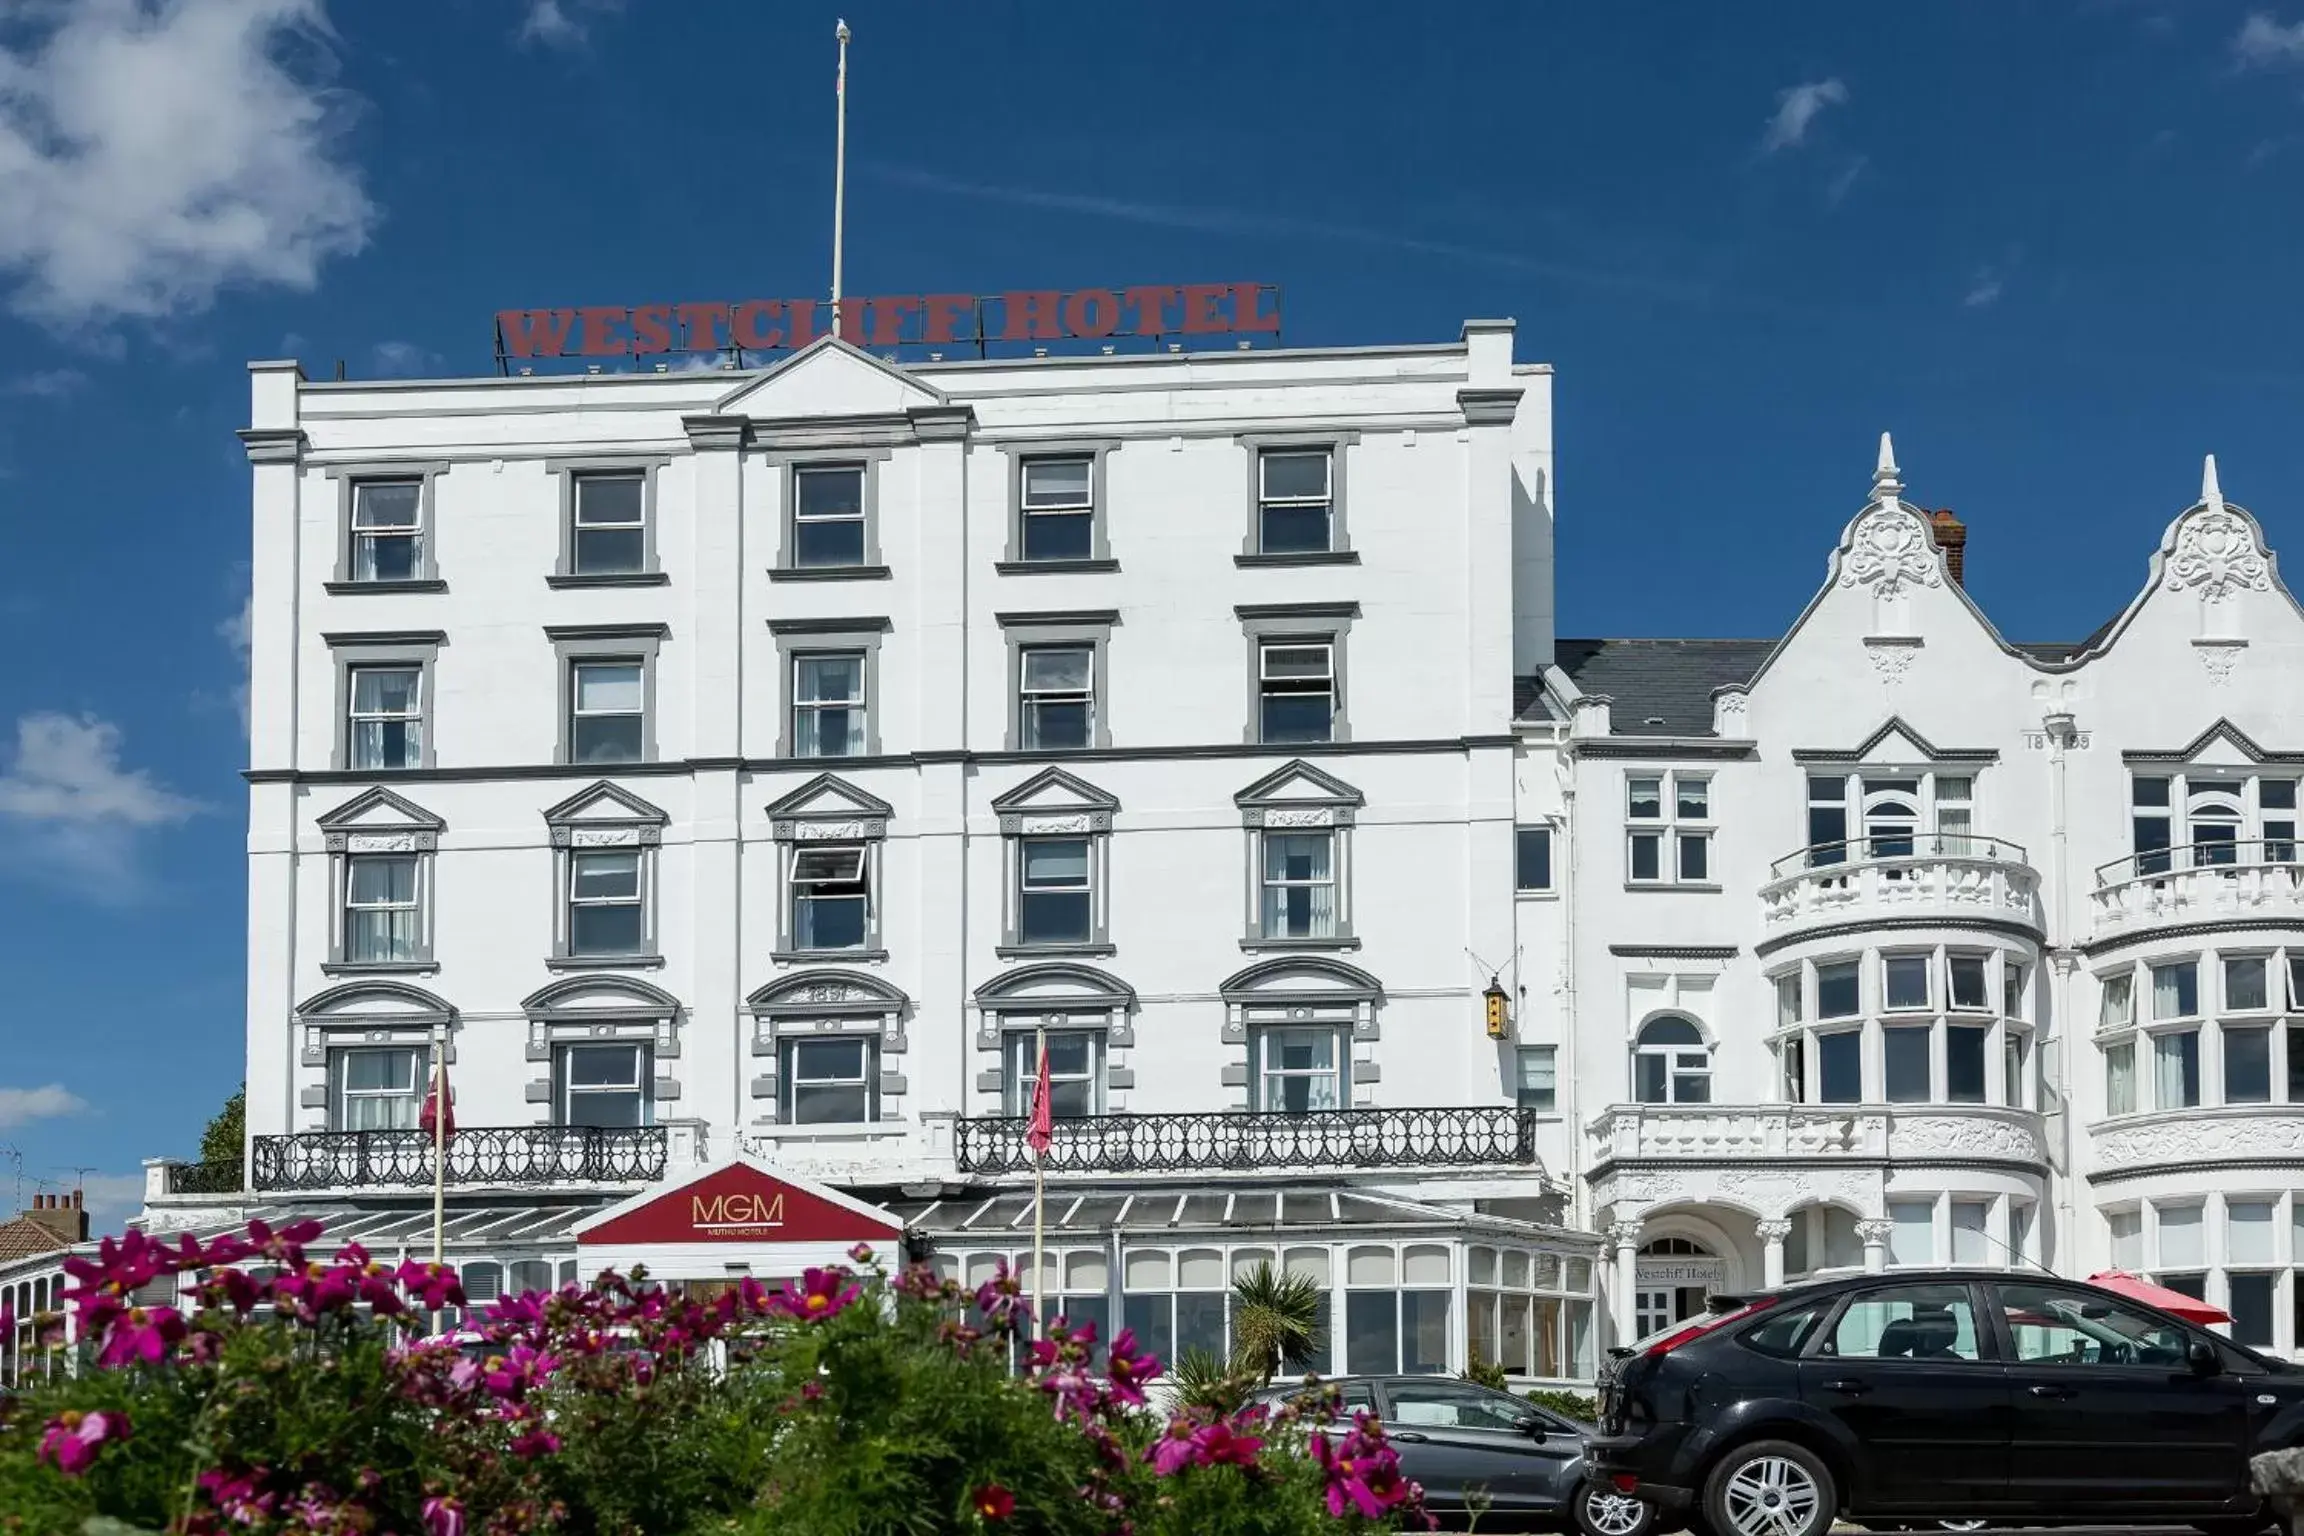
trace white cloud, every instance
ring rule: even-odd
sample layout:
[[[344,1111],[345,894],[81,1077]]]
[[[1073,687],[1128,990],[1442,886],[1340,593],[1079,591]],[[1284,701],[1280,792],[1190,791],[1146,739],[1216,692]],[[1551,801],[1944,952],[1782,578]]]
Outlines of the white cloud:
[[[15,750],[0,777],[0,826],[28,868],[61,878],[81,893],[98,900],[121,901],[137,895],[143,883],[139,861],[143,834],[187,819],[201,807],[165,787],[144,770],[124,770],[119,759],[121,735],[117,727],[94,717],[37,711],[18,718]]]
[[[79,1187],[91,1219],[91,1234],[102,1235],[120,1231],[126,1218],[139,1212],[143,1205],[146,1182],[143,1172],[119,1174],[91,1173],[79,1176]]]
[[[441,361],[438,355],[415,343],[393,340],[376,343],[371,350],[372,366],[379,375],[390,377],[405,377],[420,376],[437,369]]]
[[[233,651],[238,664],[239,676],[233,691],[233,699],[244,734],[249,724],[252,623],[252,591],[243,597],[243,602],[239,610],[218,623],[217,633]]]
[[[1829,205],[1836,206],[1843,202],[1856,183],[1868,168],[1868,156],[1857,155],[1852,157],[1827,185],[1826,198]]]
[[[12,1129],[39,1120],[69,1116],[84,1112],[88,1107],[84,1101],[61,1085],[54,1083],[34,1088],[0,1087],[0,1129]]]
[[[18,313],[58,329],[99,327],[119,318],[155,318],[206,307],[224,287],[251,284],[310,289],[325,260],[361,250],[377,217],[356,170],[339,159],[339,138],[355,108],[350,98],[324,83],[331,37],[320,0],[87,0],[80,5],[10,10],[11,17],[57,18],[53,25],[0,45],[0,276],[15,283],[7,301]]]
[[[589,25],[578,12],[600,13],[621,10],[621,0],[530,0],[517,37],[519,42],[557,49],[582,48],[589,40]]]
[[[2005,286],[2005,275],[1991,266],[1977,269],[1961,302],[1966,308],[1980,308],[1990,306],[2002,297]]]
[[[1769,121],[1760,143],[1761,153],[1768,154],[1799,146],[1804,140],[1812,123],[1827,107],[1844,104],[1849,97],[1844,82],[1836,78],[1800,84],[1779,92],[1777,109]]]
[[[2283,25],[2265,12],[2254,12],[2247,16],[2231,44],[2235,61],[2243,68],[2271,68],[2304,66],[2304,21]]]
[[[88,376],[79,370],[66,368],[38,371],[9,380],[0,390],[6,394],[48,399],[61,399],[88,385]]]

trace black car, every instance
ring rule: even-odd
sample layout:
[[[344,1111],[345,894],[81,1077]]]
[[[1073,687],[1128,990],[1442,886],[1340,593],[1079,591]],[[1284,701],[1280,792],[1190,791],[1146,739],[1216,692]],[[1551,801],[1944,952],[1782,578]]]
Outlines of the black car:
[[[1715,1303],[1716,1311],[1611,1353],[1599,1379],[1600,1427],[1588,1446],[1593,1475],[1705,1536],[1820,1536],[1838,1514],[1872,1526],[1977,1519],[1999,1524],[2188,1523],[2213,1536],[2252,1536],[2270,1522],[2249,1481],[2248,1458],[2262,1450],[2304,1445],[2304,1373],[2109,1291],[2051,1277],[2005,1272],[1905,1271],[1823,1281]]]
[[[1323,1384],[1337,1388],[1344,1410],[1336,1429],[1348,1429],[1354,1413],[1363,1409],[1378,1416],[1398,1453],[1403,1475],[1423,1485],[1428,1508],[1446,1522],[1477,1513],[1479,1529],[1582,1529],[1596,1536],[1649,1536],[1655,1512],[1640,1500],[1588,1479],[1584,1444],[1595,1430],[1512,1395],[1460,1379],[1425,1376],[1341,1376]],[[1278,1404],[1304,1391],[1301,1385],[1264,1391],[1259,1400]]]

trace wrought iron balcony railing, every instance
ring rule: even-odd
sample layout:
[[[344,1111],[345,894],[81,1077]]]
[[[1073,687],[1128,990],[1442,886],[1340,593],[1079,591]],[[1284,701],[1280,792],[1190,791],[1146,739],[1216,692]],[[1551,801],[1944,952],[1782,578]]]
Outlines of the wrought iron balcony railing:
[[[244,1188],[244,1167],[238,1160],[226,1162],[183,1163],[168,1165],[166,1176],[166,1192],[170,1194],[224,1194],[241,1192]]]
[[[1108,1115],[1055,1120],[1045,1168],[1052,1173],[1114,1173],[1236,1169],[1533,1166],[1537,1112],[1506,1106],[1414,1109],[1351,1109],[1298,1114],[1266,1112]],[[1030,1122],[1022,1117],[960,1120],[955,1139],[957,1169],[964,1173],[997,1174],[1030,1171],[1034,1160],[1025,1138]]]
[[[533,1186],[572,1183],[641,1184],[661,1178],[668,1163],[668,1135],[663,1126],[626,1128],[533,1126],[458,1128],[448,1142],[445,1177],[453,1185]],[[421,1130],[388,1131],[316,1132],[254,1138],[252,1187],[257,1190],[306,1190],[427,1186],[434,1180],[433,1138]]]

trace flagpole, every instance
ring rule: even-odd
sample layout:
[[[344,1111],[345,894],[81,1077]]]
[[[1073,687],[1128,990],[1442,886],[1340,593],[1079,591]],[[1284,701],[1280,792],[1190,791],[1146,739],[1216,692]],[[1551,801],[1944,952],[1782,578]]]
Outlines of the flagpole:
[[[432,1055],[433,1137],[434,1165],[432,1228],[432,1262],[437,1266],[444,1262],[445,1143],[448,1114],[444,1091],[445,1027],[435,1024]]]
[[[1044,1172],[1047,1150],[1036,1149],[1034,1165],[1034,1240],[1032,1282],[1032,1298],[1034,1339],[1045,1338],[1044,1297]],[[1045,1024],[1036,1027],[1035,1044],[1036,1081],[1035,1099],[1050,1092],[1046,1079],[1048,1068],[1045,1044]]]
[[[833,333],[839,335],[841,317],[844,225],[845,149],[846,102],[845,97],[846,56],[851,33],[843,18],[837,23],[836,35],[839,47],[839,61],[836,82],[837,113],[834,226],[833,235],[831,297]]]

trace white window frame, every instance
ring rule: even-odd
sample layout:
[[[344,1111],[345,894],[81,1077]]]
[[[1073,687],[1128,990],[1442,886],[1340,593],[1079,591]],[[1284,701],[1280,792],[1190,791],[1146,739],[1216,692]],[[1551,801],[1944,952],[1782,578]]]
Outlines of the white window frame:
[[[1626,834],[1625,884],[1632,887],[1719,888],[1711,847],[1718,825],[1712,796],[1716,778],[1711,772],[1667,769],[1629,771],[1623,779]],[[1643,783],[1657,784],[1657,813],[1653,818],[1636,815],[1635,785]],[[1702,795],[1702,816],[1682,815],[1683,785]],[[1641,845],[1653,842],[1657,874],[1648,877],[1638,873]],[[1703,872],[1692,876],[1685,873],[1688,848],[1699,848]]]
[[[423,1045],[340,1045],[329,1050],[329,1130],[345,1134],[357,1130],[372,1134],[415,1131],[420,1117],[422,1102],[430,1086],[430,1048]],[[349,1066],[353,1057],[374,1055],[404,1057],[410,1061],[409,1088],[353,1090],[349,1084]],[[400,1101],[406,1104],[406,1124],[354,1128],[350,1111],[353,1100],[366,1101]]]
[[[354,660],[346,665],[345,765],[354,772],[390,772],[429,765],[431,749],[428,710],[430,667],[418,660]],[[359,748],[363,724],[413,724],[414,751],[407,756],[412,760],[388,763],[363,761]],[[360,680],[365,674],[408,673],[416,679],[411,694],[413,708],[404,711],[362,710],[359,705]]]
[[[828,649],[795,649],[788,652],[791,706],[789,726],[793,756],[803,758],[839,758],[865,755],[871,739],[868,692],[869,651],[861,649],[832,648]],[[855,694],[849,699],[806,699],[802,697],[802,671],[809,663],[836,660],[852,664],[856,681]],[[815,742],[822,743],[822,715],[834,710],[846,711],[851,717],[846,736],[853,750],[839,754],[803,749],[810,733],[802,730],[802,721],[813,717]]]
[[[1097,944],[1102,926],[1099,920],[1099,834],[1084,832],[1020,834],[1015,840],[1015,924],[1011,947],[1022,949],[1055,949],[1072,950]],[[1034,895],[1078,896],[1084,903],[1086,912],[1085,930],[1076,936],[1054,937],[1033,934],[1028,916]],[[1078,843],[1082,854],[1082,869],[1076,882],[1033,884],[1031,873],[1031,853],[1035,847],[1061,843]]]
[[[1264,829],[1256,840],[1258,902],[1257,907],[1257,930],[1260,940],[1278,943],[1326,943],[1349,937],[1343,906],[1342,828],[1310,828]],[[1314,931],[1299,933],[1283,931],[1276,923],[1275,893],[1305,890],[1316,893],[1324,888],[1330,895],[1326,925],[1313,921]],[[1272,874],[1272,862],[1277,845],[1287,840],[1319,841],[1326,844],[1327,874],[1325,879],[1296,879]]]
[[[872,465],[867,461],[796,462],[787,469],[791,479],[789,528],[790,568],[802,571],[859,569],[873,564],[872,516]],[[857,549],[855,560],[807,561],[802,559],[802,527],[854,523]],[[857,492],[855,512],[835,515],[810,515],[806,510],[804,489],[812,480],[827,479],[835,475],[852,476]]]
[[[342,889],[342,937],[339,961],[349,966],[384,966],[421,963],[429,957],[428,927],[425,917],[427,873],[430,860],[418,851],[360,851],[345,853]],[[360,914],[405,913],[409,934],[406,953],[379,956],[356,953],[355,935]],[[359,901],[354,897],[360,868],[404,863],[410,872],[410,893],[407,901]]]
[[[650,760],[648,702],[650,669],[645,655],[587,655],[570,658],[567,667],[567,739],[571,765],[609,768],[624,763]],[[611,668],[628,669],[635,673],[641,701],[637,709],[587,710],[582,706],[580,679],[586,671]],[[592,719],[637,721],[640,737],[635,756],[602,758],[580,756],[579,729],[581,722]]]
[[[1641,1021],[1630,1041],[1632,1078],[1630,1096],[1633,1102],[1671,1105],[1712,1103],[1712,1044],[1707,1040],[1702,1023],[1688,1013],[1666,1010]],[[1644,1044],[1643,1037],[1653,1025],[1668,1020],[1686,1023],[1697,1032],[1697,1043]],[[1641,1098],[1642,1062],[1650,1060],[1662,1060],[1664,1096],[1660,1101]],[[1682,1098],[1680,1077],[1698,1078],[1703,1084],[1703,1097]]]
[[[1018,729],[1020,750],[1040,752],[1084,751],[1099,745],[1097,685],[1100,670],[1098,645],[1090,640],[1026,644],[1018,646]],[[1032,666],[1034,658],[1059,653],[1076,654],[1085,661],[1085,681],[1079,685],[1057,688],[1033,685]],[[1080,705],[1083,710],[1081,739],[1076,742],[1051,742],[1043,739],[1037,709],[1042,704]]]
[[[1341,688],[1337,662],[1337,640],[1331,636],[1261,637],[1257,649],[1258,670],[1256,686],[1257,704],[1256,734],[1259,742],[1272,745],[1294,745],[1335,741]],[[1328,700],[1328,729],[1318,737],[1275,738],[1267,730],[1266,703],[1278,697],[1306,697],[1323,696]],[[1274,677],[1270,658],[1278,651],[1322,652],[1326,663],[1323,673]],[[1315,676],[1326,683],[1324,687],[1297,686]]]
[[[1096,559],[1098,552],[1098,506],[1102,466],[1100,453],[1039,453],[1019,460],[1017,563],[1029,564],[1066,563]],[[1045,527],[1054,519],[1075,520],[1084,525],[1088,534],[1080,553],[1059,555],[1033,553],[1033,533],[1036,527]],[[1086,469],[1086,483],[1076,499],[1035,500],[1034,472],[1060,465],[1080,465]]]
[[[638,1128],[654,1124],[653,1044],[642,1040],[562,1041],[553,1047],[553,1106],[558,1127],[583,1128],[573,1117],[575,1102],[581,1098],[632,1092],[638,1099]],[[594,1084],[577,1087],[568,1064],[580,1052],[628,1051],[635,1066],[632,1083]],[[622,1127],[589,1127],[615,1130]]]
[[[878,1123],[881,1117],[880,1094],[880,1038],[862,1032],[818,1035],[791,1034],[778,1039],[778,1126],[838,1125]],[[803,1090],[818,1087],[863,1089],[865,1112],[860,1120],[797,1119],[796,1112]],[[803,1078],[796,1071],[802,1056],[823,1045],[853,1045],[860,1053],[861,1068],[858,1076],[819,1076]]]
[[[655,568],[652,508],[652,475],[644,468],[572,471],[570,477],[567,575],[583,578],[644,576]],[[586,533],[637,533],[640,548],[633,564],[595,567],[587,565],[584,554]],[[629,519],[586,521],[585,513],[587,494],[592,488],[609,484],[631,484],[637,493],[637,508]]]
[[[1256,499],[1255,553],[1280,556],[1328,553],[1336,548],[1336,446],[1309,444],[1295,446],[1275,444],[1256,449],[1257,494]],[[1319,544],[1274,549],[1267,538],[1267,519],[1272,512],[1312,509],[1320,510],[1324,536]],[[1276,495],[1270,490],[1268,471],[1274,460],[1285,458],[1318,459],[1323,465],[1322,488],[1319,495]]]
[[[1054,1089],[1059,1084],[1086,1082],[1088,1106],[1085,1118],[1107,1114],[1107,1028],[1087,1029],[1051,1029],[1047,1033],[1052,1044],[1058,1036],[1078,1037],[1084,1042],[1088,1065],[1083,1072],[1057,1071],[1051,1055],[1051,1106],[1054,1119],[1074,1119],[1054,1110]],[[1002,1113],[1017,1118],[1029,1115],[1037,1070],[1038,1032],[1034,1030],[1009,1030],[1003,1035]]]
[[[796,952],[808,954],[849,954],[872,950],[875,945],[878,903],[875,879],[877,861],[873,845],[860,842],[807,842],[794,843],[787,867],[786,894],[788,932]],[[802,942],[802,902],[817,900],[850,902],[859,899],[864,903],[859,943],[851,946],[827,947]],[[837,887],[858,887],[855,891],[833,889]],[[820,865],[823,872],[809,872]],[[835,868],[834,860],[846,860]]]
[[[1349,1109],[1352,1105],[1351,1030],[1346,1026],[1322,1024],[1266,1024],[1254,1026],[1251,1035],[1251,1111],[1270,1114],[1299,1113],[1274,1105],[1275,1087],[1290,1081],[1317,1082],[1326,1077],[1334,1082],[1334,1103],[1326,1107],[1309,1107],[1300,1113],[1325,1113]],[[1274,1048],[1279,1043],[1297,1036],[1325,1038],[1330,1054],[1329,1067],[1300,1069],[1273,1066]]]
[[[373,476],[351,481],[349,489],[346,576],[347,584],[396,586],[427,579],[430,567],[425,511],[430,489],[426,477]],[[405,540],[409,547],[409,573],[395,578],[362,573],[362,553],[387,539]],[[412,502],[407,521],[363,526],[362,519],[369,492],[386,488],[412,492]]]
[[[1558,1107],[1558,1056],[1556,1044],[1517,1045],[1512,1056],[1513,1076],[1512,1091],[1516,1107],[1543,1113],[1554,1113]],[[1540,1100],[1530,1096],[1538,1090],[1529,1082],[1531,1066],[1541,1062],[1543,1075],[1549,1083],[1542,1087]]]
[[[654,953],[649,897],[650,873],[649,849],[638,845],[625,847],[570,848],[565,861],[563,897],[566,907],[565,957],[577,960],[621,960]],[[591,950],[578,947],[577,912],[586,908],[633,908],[639,916],[638,947],[628,950]],[[578,873],[590,862],[611,859],[630,859],[633,869],[633,893],[628,896],[580,896],[578,889]]]
[[[1554,828],[1547,823],[1517,825],[1514,829],[1514,883],[1516,896],[1549,896],[1556,892],[1556,878],[1553,861],[1555,849]],[[1527,878],[1528,844],[1532,838],[1541,848],[1542,880],[1531,884]]]
[[[1889,950],[1880,952],[1880,1012],[1884,1015],[1923,1015],[1937,1011],[1938,978],[1934,951]],[[1889,980],[1891,964],[1904,962],[1906,967],[1917,960],[1923,981],[1921,1001],[1897,1003],[1892,999]]]

